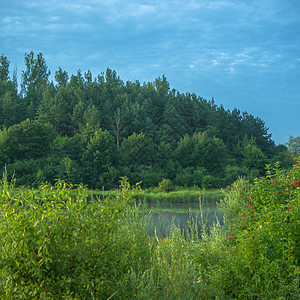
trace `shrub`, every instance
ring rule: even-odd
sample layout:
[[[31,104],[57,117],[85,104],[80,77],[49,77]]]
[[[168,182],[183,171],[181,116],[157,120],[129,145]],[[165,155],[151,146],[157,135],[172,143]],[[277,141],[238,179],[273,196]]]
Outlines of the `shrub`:
[[[278,166],[268,167],[266,176],[255,180],[253,186],[241,179],[235,183],[229,195],[220,205],[223,209],[228,230],[217,235],[208,237],[201,245],[202,253],[202,258],[198,260],[201,282],[210,284],[203,286],[203,291],[214,297],[224,298],[228,297],[236,299],[298,299],[300,295],[299,283],[300,261],[300,236],[299,232],[300,222],[300,168],[297,163],[290,172],[279,170]],[[216,238],[222,243],[215,244]]]
[[[0,233],[1,237],[0,246],[0,299],[106,299],[114,295],[118,298],[123,298],[131,292],[129,277],[130,272],[141,273],[148,267],[150,256],[150,251],[146,229],[147,221],[134,206],[128,206],[128,186],[123,181],[124,191],[118,198],[107,198],[101,202],[90,197],[90,193],[83,186],[69,187],[63,182],[59,182],[54,186],[45,186],[35,190],[24,189],[18,190],[3,180],[0,189]]]
[[[174,187],[171,180],[169,179],[163,179],[162,181],[158,183],[158,190],[161,192],[169,192],[174,191]]]

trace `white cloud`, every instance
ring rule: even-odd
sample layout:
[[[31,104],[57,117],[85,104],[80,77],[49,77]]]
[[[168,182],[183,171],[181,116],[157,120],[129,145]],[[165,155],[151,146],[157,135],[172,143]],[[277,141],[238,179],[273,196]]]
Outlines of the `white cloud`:
[[[53,16],[49,17],[49,21],[51,22],[54,22],[60,20],[60,17],[58,16]]]
[[[2,23],[5,25],[20,25],[21,23],[21,18],[19,16],[15,16],[11,17],[12,16],[7,16],[3,18]]]
[[[140,17],[145,15],[154,14],[152,13],[157,13],[157,8],[155,6],[151,5],[134,5],[130,7],[129,14],[134,17]]]

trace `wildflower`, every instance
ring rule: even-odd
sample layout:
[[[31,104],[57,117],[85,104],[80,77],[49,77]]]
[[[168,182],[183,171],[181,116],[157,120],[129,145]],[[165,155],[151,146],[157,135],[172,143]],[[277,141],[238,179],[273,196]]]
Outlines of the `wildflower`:
[[[243,221],[245,221],[244,217],[242,220]]]
[[[252,208],[252,212],[255,212],[257,210],[253,209]]]
[[[251,206],[251,205],[249,205],[248,207],[250,210]]]
[[[248,196],[248,199],[251,199],[251,196]]]
[[[291,207],[288,207],[289,212],[291,209]]]
[[[298,179],[294,181],[292,185],[291,183],[291,186],[299,187],[300,183],[300,181]]]

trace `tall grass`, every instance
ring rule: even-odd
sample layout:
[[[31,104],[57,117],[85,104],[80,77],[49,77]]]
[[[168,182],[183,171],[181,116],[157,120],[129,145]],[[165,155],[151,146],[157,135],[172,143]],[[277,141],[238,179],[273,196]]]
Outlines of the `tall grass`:
[[[131,197],[139,202],[156,203],[198,203],[199,199],[203,199],[203,198],[207,201],[216,202],[224,198],[226,194],[226,191],[220,189],[216,190],[212,190],[188,189],[178,190],[166,193],[167,192],[160,192],[154,189],[150,189],[146,190],[136,190],[132,193]],[[93,191],[92,193],[101,197],[105,197],[109,195],[117,195],[121,191],[118,190],[114,191]]]

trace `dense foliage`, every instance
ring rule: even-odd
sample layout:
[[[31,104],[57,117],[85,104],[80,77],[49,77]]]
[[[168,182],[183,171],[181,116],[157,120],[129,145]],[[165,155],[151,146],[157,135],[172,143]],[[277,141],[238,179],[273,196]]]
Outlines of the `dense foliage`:
[[[230,111],[215,104],[213,99],[208,101],[194,94],[187,93],[183,94],[171,89],[165,76],[160,77],[151,82],[144,83],[128,81],[124,83],[115,72],[110,69],[94,78],[90,71],[70,76],[60,68],[54,73],[55,83],[49,80],[50,73],[43,55],[25,54],[25,69],[22,73],[22,86],[18,89],[16,72],[10,77],[8,59],[3,54],[0,58],[0,166],[4,168],[5,163],[10,173],[15,172],[17,180],[16,184],[36,187],[43,182],[54,183],[57,178],[63,179],[70,183],[87,185],[91,188],[111,188],[116,187],[121,176],[128,176],[133,183],[141,181],[144,187],[156,186],[164,179],[169,179],[175,185],[191,186],[195,185],[206,188],[227,186],[242,174],[252,180],[256,177],[263,175],[265,164],[274,161],[280,161],[283,166],[289,166],[291,159],[286,153],[287,148],[283,145],[277,146],[273,142],[264,122],[259,118],[237,109]]]
[[[183,235],[179,228],[174,227],[168,238],[161,238],[157,235],[149,237],[147,233],[148,216],[131,200],[131,189],[126,179],[122,181],[122,193],[106,199],[91,198],[89,191],[80,186],[69,186],[60,181],[54,186],[46,185],[36,189],[16,188],[4,177],[0,186],[0,299],[190,299],[299,299],[300,295],[299,281],[300,267],[300,167],[297,163],[289,172],[270,167],[266,177],[260,178],[253,184],[241,179],[234,183],[228,192],[228,196],[220,203],[225,219],[225,226],[216,225],[209,230],[209,235],[204,222],[201,233],[195,223],[191,222],[187,231]]]
[[[38,189],[33,190],[23,189],[16,189],[5,180],[2,181],[0,195],[0,233],[1,237],[0,246],[0,299],[107,299],[117,294],[116,298],[130,297],[129,276],[130,272],[137,274],[145,271],[149,266],[151,248],[148,244],[147,227],[147,221],[137,209],[128,205],[129,200],[127,187],[128,183],[124,181],[122,194],[116,198],[108,198],[104,200],[90,198],[90,193],[81,186],[69,186],[63,182],[59,182],[54,186],[42,186]]]

